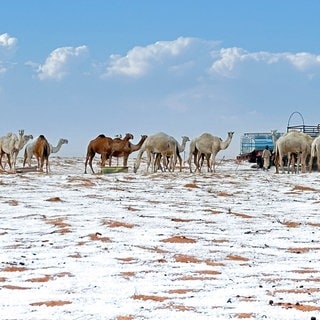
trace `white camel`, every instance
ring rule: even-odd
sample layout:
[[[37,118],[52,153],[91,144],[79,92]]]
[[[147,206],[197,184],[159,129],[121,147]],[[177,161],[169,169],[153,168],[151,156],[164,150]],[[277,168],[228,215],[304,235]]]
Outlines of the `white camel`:
[[[196,171],[201,171],[201,167],[200,160],[203,160],[203,157],[206,157],[207,162],[208,172],[212,171],[215,172],[216,156],[218,152],[227,148],[231,143],[234,132],[228,132],[228,135],[225,141],[218,137],[216,137],[208,133],[204,133],[198,137],[192,140],[190,144],[189,159],[188,158],[189,164],[190,172],[192,172],[191,163],[193,157],[194,157],[196,166]],[[210,163],[210,158],[212,159]]]
[[[180,153],[184,152],[184,151],[186,147],[186,143],[191,140],[186,136],[182,136],[182,141],[181,146],[177,141],[177,147],[178,147],[177,151],[177,156],[179,160],[180,169],[180,173],[182,170],[182,159],[180,155]]]
[[[153,162],[153,172],[157,171],[157,164],[155,160],[155,154],[161,154],[163,160],[163,164],[166,169],[168,166],[168,161],[167,157],[170,157],[170,163],[172,163],[172,170],[174,171],[175,164],[177,159],[177,148],[178,148],[176,140],[172,137],[162,132],[160,132],[153,135],[148,136],[142,145],[137,156],[136,160],[134,164],[134,172],[136,173],[140,165],[141,159],[144,152],[147,152],[147,170],[148,172],[151,162]]]
[[[186,143],[191,140],[186,136],[182,136],[182,140],[181,144],[173,137],[171,135],[171,137],[173,141],[177,146],[176,154],[179,161],[180,169],[180,173],[182,170],[182,159],[180,155],[185,149],[186,147]],[[161,154],[159,153],[158,152],[155,162],[156,160],[156,165],[157,167],[161,167],[160,162],[161,158]],[[173,164],[171,163],[169,163],[170,168],[168,169],[172,169],[173,168]],[[171,156],[173,156],[168,154],[167,157]]]
[[[25,148],[24,155],[23,168],[27,162],[28,164],[28,166],[31,167],[31,160],[33,156],[34,152],[35,145],[37,141],[37,140],[31,143],[27,144]],[[68,144],[68,140],[66,139],[60,138],[56,146],[53,146],[53,145],[49,143],[50,149],[50,154],[59,152],[63,144]]]
[[[2,165],[2,158],[4,154],[5,156],[6,154],[9,165],[11,171],[15,172],[15,170],[17,157],[19,152],[30,139],[34,139],[32,135],[24,135],[24,130],[19,130],[19,136],[13,133],[9,133],[5,136],[0,138],[0,165],[3,170],[5,166]]]
[[[311,155],[309,165],[309,171],[313,170],[312,169],[313,162],[314,158],[317,158],[317,169],[320,173],[320,135],[313,140],[313,141],[311,145]]]
[[[279,165],[283,173],[284,173],[283,157],[286,155],[288,156],[288,161],[292,161],[292,155],[295,154],[297,155],[297,172],[299,172],[299,166],[301,163],[301,171],[306,173],[306,162],[308,155],[310,155],[311,151],[312,137],[302,132],[296,131],[290,131],[279,138],[276,142],[274,153],[274,161],[276,169],[276,173],[279,173]]]
[[[190,171],[192,174],[192,166],[191,162],[193,157],[193,162],[195,165],[197,169],[198,167],[197,161],[198,155],[198,150],[196,147],[196,142],[198,138],[195,138],[191,140],[189,147],[189,156],[187,161],[189,165]],[[204,158],[204,154],[202,154],[201,157],[201,164],[198,165],[201,166],[202,166]]]

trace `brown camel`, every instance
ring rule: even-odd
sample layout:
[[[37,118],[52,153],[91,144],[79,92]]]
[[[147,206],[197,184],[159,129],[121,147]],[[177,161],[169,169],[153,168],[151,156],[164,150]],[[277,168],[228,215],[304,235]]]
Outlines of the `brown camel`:
[[[129,140],[133,139],[134,137],[131,133],[127,133],[123,139],[121,138],[114,138],[112,142],[112,146],[111,151],[109,158],[109,166],[111,166],[112,162],[112,158],[113,156],[118,158],[119,157],[123,156],[124,157],[123,162],[123,166],[127,166],[127,162],[129,154],[128,154],[130,147]]]
[[[85,169],[84,173],[87,173],[87,165],[89,160],[89,165],[92,171],[92,173],[95,173],[92,166],[92,162],[95,155],[97,153],[101,155],[101,166],[104,166],[107,159],[110,156],[112,149],[113,138],[107,137],[103,134],[100,134],[98,137],[90,141],[88,146],[87,148],[87,152],[85,164]]]
[[[123,144],[123,149],[121,149],[121,143],[118,143],[115,147],[115,141],[116,139],[113,140],[113,148],[112,156],[117,158],[122,157],[123,157],[123,166],[127,166],[128,159],[130,154],[133,152],[140,150],[141,147],[144,141],[146,140],[147,136],[148,135],[141,135],[141,139],[140,140],[137,144],[132,144],[129,140],[128,143]],[[111,164],[111,155],[110,157],[110,166]]]
[[[37,160],[38,166],[38,170],[42,172],[43,172],[43,168],[45,162],[46,164],[46,173],[50,172],[49,171],[49,161],[50,149],[50,145],[47,140],[43,135],[40,135],[37,139],[34,148],[33,153],[35,156]]]

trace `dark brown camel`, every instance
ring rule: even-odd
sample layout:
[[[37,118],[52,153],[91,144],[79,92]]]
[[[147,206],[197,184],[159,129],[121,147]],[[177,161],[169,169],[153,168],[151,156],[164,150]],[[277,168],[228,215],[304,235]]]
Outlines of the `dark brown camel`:
[[[84,173],[87,173],[87,165],[89,160],[89,165],[92,171],[93,174],[94,172],[92,165],[92,162],[95,155],[97,153],[101,155],[101,166],[104,166],[107,159],[110,156],[112,149],[113,138],[107,137],[103,134],[100,134],[98,137],[90,141],[88,146],[87,148],[87,152],[85,164],[85,169]]]
[[[43,168],[45,162],[46,164],[46,173],[50,172],[49,171],[49,161],[50,149],[50,145],[47,140],[43,135],[40,135],[37,139],[35,144],[33,153],[35,156],[37,160],[38,166],[38,170],[42,172],[43,172]]]
[[[146,139],[148,135],[141,135],[141,139],[140,140],[137,144],[133,144],[129,141],[126,143],[122,143],[122,145],[121,146],[121,142],[116,142],[116,140],[121,140],[123,139],[114,139],[113,142],[113,148],[112,156],[117,158],[122,157],[123,157],[123,166],[127,166],[128,159],[130,154],[133,152],[138,151],[141,147],[143,143]],[[110,155],[109,163],[111,166],[111,157]],[[129,133],[125,136],[129,135],[130,135]],[[133,135],[132,137],[131,139],[133,139]],[[126,139],[126,136],[125,138],[122,140]]]

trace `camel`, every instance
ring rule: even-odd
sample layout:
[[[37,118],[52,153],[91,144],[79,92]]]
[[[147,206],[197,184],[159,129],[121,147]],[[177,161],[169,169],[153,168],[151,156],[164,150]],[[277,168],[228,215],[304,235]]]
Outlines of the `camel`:
[[[288,154],[288,161],[292,159],[292,154],[297,154],[297,169],[299,172],[299,165],[301,162],[301,171],[306,173],[306,162],[307,158],[311,151],[312,138],[308,135],[302,132],[294,131],[290,131],[279,138],[276,142],[274,153],[274,160],[276,169],[276,173],[279,173],[279,165],[284,174],[283,157]]]
[[[290,167],[291,169],[291,173],[296,173],[295,166],[297,162],[298,154],[289,152],[286,157],[287,167],[287,172],[290,173]],[[275,145],[276,147],[276,142],[279,138],[282,135],[276,131],[278,130],[271,130],[273,145],[273,153],[274,155]]]
[[[49,143],[50,147],[50,153],[55,153],[59,152],[63,144],[68,144],[68,140],[66,139],[60,138],[56,146],[53,146],[53,145]]]
[[[50,145],[47,140],[43,135],[40,135],[37,139],[35,143],[33,153],[35,156],[37,160],[38,166],[38,170],[42,172],[43,172],[43,168],[45,162],[46,165],[46,173],[50,172],[49,171],[49,161],[50,149]]]
[[[187,161],[188,165],[189,163],[190,173],[192,173],[192,168],[191,164],[192,158],[193,156],[193,161],[197,169],[198,166],[197,162],[198,154],[198,150],[196,147],[196,142],[197,138],[195,138],[191,140],[189,147],[189,157]],[[201,157],[201,164],[199,164],[200,167],[202,167],[204,160],[205,155],[202,152]]]
[[[28,163],[28,166],[31,167],[31,161],[33,154],[34,149],[36,142],[37,141],[33,141],[32,143],[27,144],[25,148],[24,155],[23,167],[25,167],[25,164]],[[68,144],[68,140],[66,139],[60,138],[56,146],[53,146],[53,145],[49,143],[50,147],[50,154],[52,153],[56,153],[60,151],[62,145],[64,144]]]
[[[309,171],[313,170],[312,169],[313,162],[314,158],[317,158],[317,169],[320,173],[320,135],[313,140],[313,141],[311,145],[311,155],[309,165]]]
[[[187,142],[190,141],[189,137],[185,136],[182,136],[182,141],[181,146],[179,143],[175,138],[171,137],[173,139],[177,146],[176,155],[177,153],[177,158],[179,159],[180,171],[181,173],[182,169],[182,159],[180,155],[185,149],[186,145]],[[161,155],[159,152],[156,157],[156,165],[158,169],[159,167],[163,170],[161,167],[160,160],[161,162]],[[171,165],[171,170],[172,168],[172,163]],[[168,158],[170,155],[167,155]],[[166,159],[168,160],[170,159]]]
[[[15,134],[11,133],[9,133],[5,136],[0,138],[0,166],[3,170],[5,168],[2,164],[2,159],[3,155],[7,154],[7,159],[11,170],[15,171],[16,162],[17,158],[19,152],[30,139],[34,139],[32,135],[24,135],[24,130],[19,130],[19,137]]]
[[[95,155],[97,153],[101,155],[101,166],[104,166],[107,159],[110,154],[111,154],[112,148],[113,139],[111,137],[107,137],[103,134],[100,134],[99,136],[89,142],[87,149],[87,152],[85,164],[85,170],[84,172],[86,175],[87,171],[87,166],[88,162],[93,174],[95,173],[92,166],[92,162]]]
[[[231,143],[234,132],[228,132],[227,139],[224,141],[220,138],[214,136],[208,133],[204,133],[198,137],[194,139],[193,144],[193,149],[190,149],[189,160],[190,172],[192,172],[191,163],[192,156],[196,156],[194,155],[195,151],[197,154],[196,167],[196,171],[201,171],[200,161],[204,155],[207,161],[208,172],[212,171],[215,172],[216,155],[219,151],[227,148]],[[209,161],[212,156],[212,162]]]
[[[128,143],[124,145],[123,149],[119,148],[119,145],[117,146],[118,150],[117,152],[115,146],[114,148],[114,144],[115,138],[113,141],[113,145],[112,150],[113,148],[112,156],[117,158],[118,159],[119,157],[123,157],[123,166],[127,166],[127,162],[130,154],[133,152],[140,150],[141,147],[147,137],[147,135],[141,135],[141,139],[140,140],[137,144],[133,144],[129,141]],[[111,157],[110,155],[110,159],[111,161]]]
[[[130,144],[129,140],[134,139],[133,135],[129,133],[127,133],[123,139],[117,137],[113,139],[112,143],[111,152],[109,156],[109,166],[111,166],[112,162],[112,156],[117,157],[123,156],[123,166],[127,166],[128,157],[131,152],[130,151]]]
[[[168,167],[167,161],[167,156],[170,156],[172,159],[171,163],[173,164],[173,171],[176,162],[177,156],[177,145],[176,140],[172,137],[163,132],[159,132],[150,136],[145,140],[140,149],[136,160],[134,164],[134,172],[136,173],[140,165],[141,159],[144,152],[147,152],[147,172],[153,159],[153,172],[155,172],[157,168],[156,167],[156,163],[154,160],[154,155],[160,153],[163,159],[164,167]]]

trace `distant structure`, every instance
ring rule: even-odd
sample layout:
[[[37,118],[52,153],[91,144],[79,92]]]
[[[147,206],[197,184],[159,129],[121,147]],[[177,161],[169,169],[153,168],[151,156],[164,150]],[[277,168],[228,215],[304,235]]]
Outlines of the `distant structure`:
[[[320,124],[314,125],[305,125],[304,120],[304,119],[301,113],[297,111],[294,111],[290,116],[288,120],[287,128],[287,132],[289,132],[291,130],[296,130],[307,134],[314,138],[320,135]],[[297,114],[298,115],[299,115],[302,121],[302,124],[300,125],[290,125],[290,122],[293,116]]]

